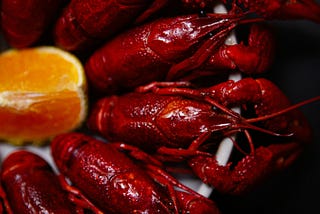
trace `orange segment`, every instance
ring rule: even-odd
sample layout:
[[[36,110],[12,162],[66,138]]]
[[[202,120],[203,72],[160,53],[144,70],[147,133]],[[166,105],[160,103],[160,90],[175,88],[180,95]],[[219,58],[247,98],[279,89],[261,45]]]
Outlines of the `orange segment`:
[[[83,68],[81,62],[73,55],[54,47],[39,47],[19,50],[12,50],[5,52],[0,55],[0,122],[0,138],[7,140],[11,143],[20,144],[25,142],[40,143],[58,134],[70,131],[81,125],[86,115],[87,111],[86,82]]]

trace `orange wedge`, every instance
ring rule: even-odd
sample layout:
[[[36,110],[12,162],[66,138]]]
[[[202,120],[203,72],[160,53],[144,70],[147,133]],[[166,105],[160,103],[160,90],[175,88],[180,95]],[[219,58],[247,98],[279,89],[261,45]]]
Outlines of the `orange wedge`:
[[[41,144],[58,134],[70,131],[79,127],[85,119],[87,112],[87,104],[86,81],[83,67],[80,61],[73,55],[60,49],[53,47],[47,46],[16,50],[9,50],[0,54],[0,138],[13,144],[23,144],[28,143],[37,144]]]

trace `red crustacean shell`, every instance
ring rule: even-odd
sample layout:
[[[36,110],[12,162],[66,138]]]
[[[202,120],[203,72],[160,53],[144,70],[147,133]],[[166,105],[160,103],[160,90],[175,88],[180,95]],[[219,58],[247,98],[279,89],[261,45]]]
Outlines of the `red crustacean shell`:
[[[147,1],[145,0],[111,0],[107,1],[99,0],[72,0],[68,6],[64,9],[63,13],[59,18],[54,29],[54,39],[57,46],[70,51],[81,51],[91,49],[100,43],[104,41],[135,22],[135,19],[139,17],[153,2],[152,0]]]
[[[14,0],[16,1],[8,0],[1,0],[1,25],[3,34],[7,42],[13,47],[17,48],[21,48],[28,47],[35,44],[40,38],[50,27],[53,23],[59,14],[61,8],[66,2],[66,0]]]
[[[218,165],[214,155],[197,155],[188,159],[189,164],[200,178],[212,185],[220,192],[241,194],[261,182],[264,178],[277,171],[284,169],[298,157],[301,151],[311,140],[311,128],[303,114],[298,109],[291,109],[287,112],[283,110],[291,106],[290,101],[280,89],[270,81],[263,79],[245,78],[236,82],[231,80],[206,88],[195,89],[182,87],[156,88],[149,91],[144,91],[139,88],[136,92],[128,93],[123,95],[107,97],[100,99],[93,108],[88,121],[88,127],[111,141],[120,141],[137,146],[148,151],[179,157],[198,151],[204,151],[208,152],[215,151],[217,145],[223,137],[227,137],[236,132],[246,132],[250,146],[251,152],[243,157],[236,169],[235,173],[227,167]],[[248,119],[244,118],[228,109],[239,105],[243,105],[243,114],[247,115]],[[268,118],[263,117],[275,113],[281,114]],[[320,97],[316,97],[313,101],[320,99]],[[216,178],[214,173],[220,173]],[[236,176],[241,173],[245,176]],[[259,165],[264,167],[255,167]]]
[[[184,97],[185,93],[176,94],[168,92],[167,94],[131,92],[120,96],[113,96],[102,98],[92,107],[88,122],[88,127],[93,130],[97,131],[108,139],[114,141],[122,141],[132,144],[138,145],[144,149],[143,142],[153,142],[155,145],[146,145],[150,148],[161,146],[177,147],[184,148],[188,146],[192,140],[198,137],[204,132],[210,132],[215,130],[215,133],[225,130],[232,129],[236,129],[242,126],[243,120],[223,112],[212,109],[212,104],[197,99],[193,97]],[[239,81],[227,81],[207,88],[193,89],[199,94],[203,93],[209,96],[219,103],[228,108],[234,107],[240,105],[244,106],[243,112],[248,111],[254,117],[267,115],[285,109],[291,105],[289,100],[286,96],[277,86],[267,79],[261,78],[256,79],[250,78],[245,78]],[[312,137],[310,126],[303,114],[296,109],[274,118],[261,122],[260,126],[277,133],[293,133],[296,140],[300,142],[310,142]]]
[[[110,40],[97,50],[93,54],[86,63],[85,68],[88,79],[92,87],[105,94],[113,94],[139,86],[154,81],[159,81],[164,80],[171,68],[175,65],[193,56],[197,50],[215,51],[224,41],[230,31],[242,17],[237,15],[209,14],[205,17],[200,17],[197,15],[189,15],[159,19],[131,29],[121,34]],[[209,33],[218,32],[223,29],[216,38]],[[207,48],[211,42],[213,47]],[[213,41],[207,38],[211,37]]]
[[[171,199],[166,194],[150,177],[148,177],[144,171],[132,162],[127,156],[120,152],[111,145],[82,134],[74,133],[70,133],[57,136],[52,142],[51,146],[52,150],[52,154],[56,164],[61,173],[71,180],[72,184],[76,186],[92,203],[104,212],[110,213],[131,213],[135,210],[144,213],[171,213],[170,208]]]
[[[48,163],[39,156],[27,151],[21,150],[10,154],[4,161],[2,165],[1,176],[1,182],[11,209],[15,213],[30,213],[31,209],[35,213],[77,213],[76,208],[68,199],[67,193],[62,188],[58,178]]]
[[[229,124],[233,120],[226,115],[216,113],[212,109],[212,105],[194,100],[176,96],[167,96],[150,93],[143,94],[134,92],[119,96],[113,96],[100,99],[93,108],[88,121],[88,127],[92,130],[96,131],[110,141],[122,141],[131,144],[149,151],[154,151],[161,146],[173,148],[185,148],[203,132],[210,130],[215,127],[219,127],[222,124]]]
[[[204,199],[200,199],[197,197],[192,196],[192,195],[182,191],[178,191],[178,197],[179,201],[182,205],[181,206],[186,208],[188,209],[182,209],[181,214],[221,214],[220,210],[218,208],[212,200],[206,198]]]

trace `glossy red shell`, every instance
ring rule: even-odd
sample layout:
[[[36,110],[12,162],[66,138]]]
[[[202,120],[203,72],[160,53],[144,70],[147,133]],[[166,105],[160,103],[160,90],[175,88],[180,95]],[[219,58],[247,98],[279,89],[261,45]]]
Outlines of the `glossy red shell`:
[[[33,212],[36,213],[76,213],[75,207],[69,200],[66,192],[62,189],[57,176],[47,162],[39,156],[23,150],[22,151],[18,151],[11,154],[4,160],[1,172],[1,181],[11,208],[14,213],[18,213],[20,214]]]
[[[182,93],[178,95],[168,93],[162,95],[151,92],[143,93],[134,92],[122,95],[106,97],[99,100],[93,107],[88,120],[88,127],[103,136],[110,141],[121,141],[128,144],[132,144],[149,151],[154,151],[161,146],[173,148],[186,148],[194,141],[207,132],[211,138],[207,139],[211,143],[218,144],[225,135],[224,134],[232,131],[244,129],[249,129],[244,118],[233,116],[222,111],[211,104],[202,100],[201,94],[197,98],[184,97]],[[246,78],[238,82],[230,81],[225,82],[203,89],[195,89],[195,93],[203,94],[210,97],[216,102],[221,104],[227,108],[238,106],[245,106],[243,112],[254,117],[264,116],[279,111],[290,106],[288,98],[271,82],[265,79],[258,79]],[[311,138],[311,134],[310,127],[307,121],[300,111],[293,110],[282,115],[259,123],[259,127],[272,132],[285,134],[294,133],[294,140],[300,142],[310,142]],[[286,140],[293,140],[291,137]],[[285,140],[280,138],[280,141]]]
[[[134,212],[157,213],[170,213],[170,206],[171,201],[166,194],[151,178],[146,175],[146,172],[133,163],[128,157],[109,144],[81,134],[72,133],[58,136],[52,141],[52,151],[53,157],[61,173],[71,180],[72,184],[76,186],[92,203],[104,212],[113,213],[130,213]]]
[[[21,48],[28,47],[35,44],[45,32],[49,30],[49,28],[53,23],[59,14],[61,7],[66,0],[14,0],[16,1],[8,0],[1,0],[1,21],[2,31],[7,42],[12,46],[16,48]]]
[[[90,50],[98,44],[113,36],[120,31],[133,24],[134,20],[149,7],[152,1],[140,0],[131,1],[123,0],[112,0],[108,1],[98,0],[72,0],[64,10],[63,14],[59,18],[55,25],[54,32],[54,39],[56,44],[64,49],[71,51],[81,51],[90,49]]]
[[[231,123],[232,119],[226,115],[222,114],[218,114],[212,110],[212,106],[206,103],[200,102],[196,100],[187,99],[177,96],[168,96],[149,93],[144,94],[138,93],[130,93],[119,97],[114,96],[101,99],[95,106],[92,111],[89,118],[88,123],[89,128],[96,131],[111,141],[121,141],[138,146],[147,150],[154,150],[160,146],[180,148],[185,148],[200,135],[213,129],[220,129],[225,127]]]
[[[153,81],[163,81],[167,75],[172,66],[177,64],[191,57],[204,44],[211,43],[208,38],[213,36],[208,34],[224,29],[227,29],[238,21],[240,16],[210,14],[210,16],[204,17],[200,17],[197,15],[188,15],[176,17],[164,18],[160,18],[129,30],[116,36],[116,37],[108,41],[100,48],[92,54],[86,63],[85,69],[89,82],[94,89],[105,94],[113,94],[128,90],[138,86],[146,84]],[[213,49],[218,48],[220,44],[224,42],[225,38],[231,30],[231,29],[213,40],[213,44],[217,43]]]

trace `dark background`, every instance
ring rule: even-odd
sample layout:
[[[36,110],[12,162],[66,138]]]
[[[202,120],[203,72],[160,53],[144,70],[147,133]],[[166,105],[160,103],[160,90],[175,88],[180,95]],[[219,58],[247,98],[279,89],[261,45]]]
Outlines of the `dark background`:
[[[264,183],[265,184],[247,195],[239,197],[221,196],[214,198],[220,207],[222,212],[226,214],[238,212],[247,214],[256,213],[279,213],[283,214],[288,213],[314,213],[319,209],[320,177],[320,101],[303,107],[301,109],[307,117],[313,128],[314,134],[314,139],[312,144],[308,146],[299,159],[288,169]],[[320,96],[320,24],[304,21],[274,21],[270,23],[274,28],[277,42],[275,60],[270,70],[263,76],[271,80],[280,87],[293,103],[295,103],[316,96]]]

